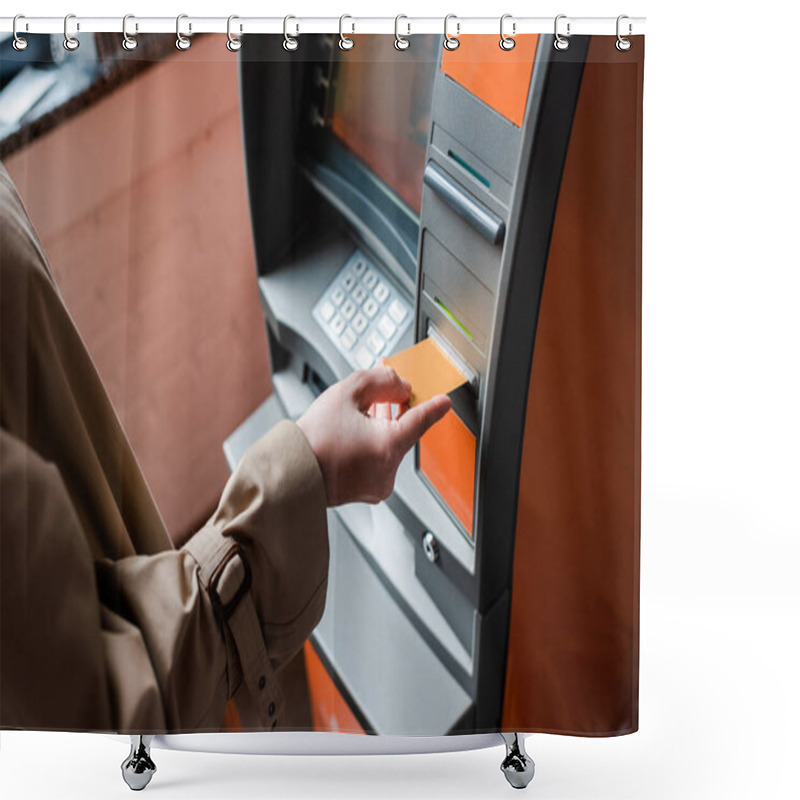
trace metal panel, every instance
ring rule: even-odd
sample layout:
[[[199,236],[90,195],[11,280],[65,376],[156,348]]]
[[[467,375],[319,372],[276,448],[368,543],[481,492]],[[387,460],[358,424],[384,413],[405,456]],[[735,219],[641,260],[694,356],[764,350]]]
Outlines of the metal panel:
[[[273,394],[252,413],[223,443],[223,450],[229,467],[232,472],[248,448],[276,424],[287,416],[277,396]]]
[[[450,78],[440,73],[436,81],[434,92],[435,124],[442,124],[445,129],[454,133],[461,142],[510,183],[514,182],[522,136],[520,129],[492,110]],[[475,124],[475,120],[480,120],[480,124]],[[443,125],[444,120],[450,121]]]
[[[473,273],[448,250],[442,244],[429,230],[425,230],[422,240],[422,258],[425,264],[422,289],[434,300],[438,299],[458,320],[468,332],[476,346],[482,351],[486,350],[492,322],[494,299],[492,293],[479,281],[475,278]]]
[[[325,616],[315,634],[316,641],[338,673],[342,683],[374,730],[379,734],[445,735],[470,707],[471,699],[445,668],[402,612],[363,557],[335,514],[331,519],[331,579]]]

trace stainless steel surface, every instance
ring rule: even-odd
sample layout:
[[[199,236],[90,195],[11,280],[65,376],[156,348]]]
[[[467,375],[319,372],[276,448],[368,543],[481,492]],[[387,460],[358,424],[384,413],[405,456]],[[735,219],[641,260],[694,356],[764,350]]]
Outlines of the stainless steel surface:
[[[233,35],[231,28],[232,21],[236,19],[241,19],[236,15],[232,15],[228,17],[227,30],[227,38],[226,47],[231,52],[236,52],[241,49],[242,45],[241,39]],[[240,33],[241,31],[241,25],[240,27]]]
[[[567,15],[564,14],[560,14],[555,17],[554,26],[554,46],[556,50],[563,51],[569,48],[569,37],[571,34],[571,24],[568,20],[566,24],[566,30],[567,36],[565,37],[559,33],[559,24],[560,20],[567,19]]]
[[[618,17],[617,20],[616,29],[617,41],[615,45],[620,52],[626,52],[631,49],[632,44],[631,40],[622,36],[621,31],[621,26],[622,20],[629,20],[629,17],[623,14]],[[632,29],[632,25],[629,21],[628,26],[630,36]]]
[[[19,19],[25,19],[24,15],[19,14],[14,16],[12,26],[13,41],[12,45],[14,49],[21,52],[28,48],[28,42],[24,37],[19,36],[17,27]]]
[[[363,551],[369,553],[373,566],[390,586],[395,598],[405,607],[407,616],[430,646],[438,649],[439,657],[452,663],[454,670],[468,678],[461,685],[468,685],[473,674],[474,610],[466,606],[463,597],[456,588],[446,582],[442,588],[448,594],[447,603],[441,604],[440,599],[431,595],[416,569],[415,555],[418,551],[421,533],[410,534],[385,502],[375,506],[359,503],[353,503],[338,508],[331,512],[341,518],[349,534]],[[442,610],[458,604],[466,617],[457,626]]]
[[[179,14],[176,19],[176,48],[182,51],[188,50],[191,45],[191,41],[181,33],[180,27],[182,18],[183,19],[189,18],[187,14]],[[189,32],[192,33],[192,24],[190,21],[189,26]]]
[[[444,20],[444,35],[443,44],[444,48],[451,51],[455,50],[459,47],[460,43],[457,37],[460,33],[460,22],[455,14],[447,14]],[[448,31],[448,24],[451,19],[456,19],[456,36],[452,36]]]
[[[69,21],[76,18],[76,14],[67,14],[64,19],[64,40],[63,45],[64,49],[71,52],[78,49],[80,43],[78,39],[69,34]],[[80,29],[80,24],[77,23],[76,31]]]
[[[407,23],[407,32],[406,37],[401,36],[399,32],[399,23],[401,19],[408,19],[406,15],[401,14],[396,16],[395,21],[395,41],[394,46],[399,51],[403,51],[408,49],[410,45],[410,42],[409,38],[411,34],[410,27]]]
[[[284,17],[283,28],[283,33],[284,39],[283,46],[285,50],[291,52],[297,49],[298,45],[298,40],[288,34],[288,24],[290,20],[296,20],[296,16],[288,15]],[[296,24],[296,33],[298,29]]]
[[[344,35],[343,28],[345,20],[352,20],[353,18],[348,14],[344,14],[340,16],[339,23],[339,40],[338,44],[340,49],[343,51],[348,51],[352,49],[355,44],[354,40]],[[353,23],[351,30],[355,31],[355,26]]]
[[[472,700],[403,611],[335,513],[329,513],[330,561],[328,591],[323,618],[314,633],[314,643],[334,669],[343,687],[361,711],[374,732],[385,735],[434,736],[447,734],[469,709]],[[369,529],[372,534],[399,548],[409,543],[402,531],[389,529],[391,514],[380,521],[375,519]],[[361,532],[366,534],[368,526],[361,525]]]
[[[223,443],[223,449],[229,468],[233,471],[248,447],[270,430],[273,426],[286,417],[286,413],[276,395],[273,394],[252,413]]]
[[[501,16],[500,23],[500,40],[499,45],[502,50],[508,51],[513,49],[516,43],[513,37],[516,33],[516,24],[512,21],[512,36],[506,35],[504,31],[504,26],[506,19],[512,19],[512,14],[505,14]]]
[[[145,788],[149,783],[157,769],[150,755],[150,748],[154,735],[130,735],[130,753],[121,766],[123,779],[132,790],[139,791]]]
[[[501,733],[506,746],[506,756],[501,765],[501,769],[512,788],[523,789],[530,783],[534,776],[535,770],[535,764],[525,751],[524,740],[524,735],[519,733]]]
[[[479,391],[479,376],[451,345],[448,341],[437,328],[435,324],[429,321],[427,328],[427,334],[448,357],[467,379],[467,383],[477,395]]]
[[[121,45],[125,50],[130,51],[134,50],[138,45],[138,40],[134,37],[130,36],[127,31],[127,24],[129,19],[135,19],[134,15],[130,14],[126,14],[123,18],[122,27],[122,40]],[[138,31],[138,27],[134,28]]]

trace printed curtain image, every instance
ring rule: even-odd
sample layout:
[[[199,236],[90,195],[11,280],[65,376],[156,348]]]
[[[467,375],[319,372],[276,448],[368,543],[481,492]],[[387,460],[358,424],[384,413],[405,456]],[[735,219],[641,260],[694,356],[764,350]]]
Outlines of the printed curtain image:
[[[614,36],[573,36],[561,51],[550,34],[517,36],[512,50],[500,49],[498,35],[461,36],[458,49],[445,50],[440,36],[412,36],[409,49],[396,50],[393,36],[355,34],[352,50],[340,50],[337,36],[302,35],[291,52],[280,35],[246,35],[239,53],[228,52],[221,34],[196,35],[182,52],[171,35],[141,35],[136,50],[122,50],[118,34],[79,34],[79,49],[66,53],[61,38],[33,34],[24,53],[0,40],[0,457],[0,728],[153,733],[292,730],[418,736],[514,731],[609,737],[638,730],[640,477],[642,108],[644,39],[622,53]]]

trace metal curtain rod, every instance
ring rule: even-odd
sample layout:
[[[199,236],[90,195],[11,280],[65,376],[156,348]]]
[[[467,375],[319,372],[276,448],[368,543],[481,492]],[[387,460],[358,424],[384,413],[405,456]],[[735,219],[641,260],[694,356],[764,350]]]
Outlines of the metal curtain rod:
[[[617,17],[571,17],[561,14],[561,23],[566,31],[568,23],[570,35],[615,35],[617,31]],[[85,17],[69,14],[69,33],[123,33],[123,17]],[[395,34],[395,17],[352,17],[345,14],[344,33]],[[281,34],[285,32],[284,17],[238,17],[232,30],[237,36],[246,33]],[[20,15],[17,20],[17,34],[46,34],[65,33],[65,17],[41,17]],[[341,21],[339,17],[291,17],[290,34],[339,33]],[[449,30],[456,35],[484,33],[497,33],[500,17],[461,17],[451,16]],[[126,27],[127,33],[133,35],[141,33],[176,33],[176,17],[137,17],[129,15]],[[505,15],[505,22],[508,31],[515,35],[554,32],[554,17],[516,17]],[[228,29],[228,17],[201,17],[181,15],[181,30],[185,33],[227,33]],[[444,17],[402,17],[401,33],[406,34],[442,34],[444,27]],[[645,17],[626,17],[624,36],[644,35],[646,21]],[[14,29],[14,16],[0,17],[0,33],[11,33]]]

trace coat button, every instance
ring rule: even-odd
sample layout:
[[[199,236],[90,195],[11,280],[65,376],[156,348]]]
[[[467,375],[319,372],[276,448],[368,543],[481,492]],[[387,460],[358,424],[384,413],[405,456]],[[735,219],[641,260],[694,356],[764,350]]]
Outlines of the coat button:
[[[259,679],[258,686],[259,690],[263,690],[265,686],[266,682],[265,676],[262,675]]]
[[[275,711],[275,703],[271,701],[268,707],[268,712],[270,716],[274,715]]]

